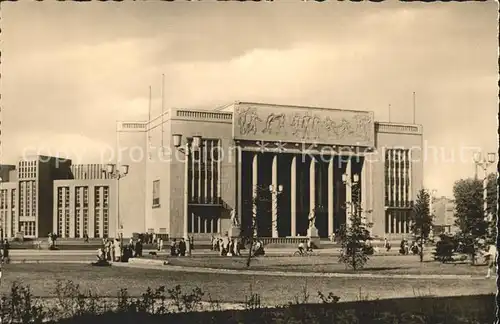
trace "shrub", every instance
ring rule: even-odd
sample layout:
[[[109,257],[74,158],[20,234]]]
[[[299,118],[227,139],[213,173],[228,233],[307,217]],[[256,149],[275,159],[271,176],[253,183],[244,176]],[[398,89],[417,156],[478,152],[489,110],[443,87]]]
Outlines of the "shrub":
[[[435,252],[433,252],[434,258],[434,259],[443,263],[448,262],[453,260],[453,256],[455,248],[455,245],[452,238],[450,236],[443,234],[440,235],[440,240],[436,243]]]

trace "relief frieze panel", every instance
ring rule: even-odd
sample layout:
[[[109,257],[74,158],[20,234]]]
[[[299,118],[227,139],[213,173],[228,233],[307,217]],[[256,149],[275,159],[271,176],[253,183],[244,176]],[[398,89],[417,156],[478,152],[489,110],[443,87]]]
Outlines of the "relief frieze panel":
[[[307,142],[338,145],[374,146],[374,138],[375,134],[373,112],[333,110],[295,107],[279,107],[260,105],[237,105],[234,112],[233,133],[235,139],[250,140],[295,142]]]

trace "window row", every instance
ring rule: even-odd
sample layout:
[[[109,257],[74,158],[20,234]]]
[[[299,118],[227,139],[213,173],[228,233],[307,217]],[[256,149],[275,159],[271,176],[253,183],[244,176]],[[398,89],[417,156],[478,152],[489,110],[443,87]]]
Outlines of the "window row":
[[[412,187],[411,183],[412,181],[412,167],[410,161],[411,158],[410,151],[406,149],[391,149],[386,151],[385,156],[385,206],[390,207],[411,207],[413,198],[411,189]]]
[[[74,216],[74,237],[82,239],[85,234],[89,234],[89,230],[90,222],[88,209],[76,209]],[[94,212],[93,222],[94,228],[93,236],[97,238],[101,237],[101,224],[100,220],[102,217],[102,237],[109,237],[109,210],[96,208]],[[59,209],[57,212],[57,233],[66,237],[71,237],[71,233],[70,229],[72,220],[70,210],[68,209],[63,210]]]
[[[219,217],[209,217],[196,215],[192,213],[188,220],[188,233],[219,233]]]
[[[412,210],[387,210],[385,214],[385,233],[390,234],[410,234],[410,218]]]

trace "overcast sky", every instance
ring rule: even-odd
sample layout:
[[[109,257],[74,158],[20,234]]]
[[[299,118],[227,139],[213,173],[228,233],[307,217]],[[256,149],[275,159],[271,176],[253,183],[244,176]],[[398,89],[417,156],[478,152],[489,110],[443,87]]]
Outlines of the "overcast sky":
[[[417,122],[423,125],[427,145],[442,148],[444,156],[437,160],[432,157],[425,162],[425,186],[438,190],[438,194],[449,195],[456,179],[473,175],[474,167],[471,159],[459,161],[461,147],[474,146],[491,152],[497,150],[497,48],[497,4],[492,1],[488,3],[374,4],[294,2],[281,3],[160,3],[155,1],[118,3],[30,2],[2,2],[2,81],[1,88],[3,112],[2,127],[4,163],[12,163],[28,148],[38,147],[49,153],[84,157],[80,163],[96,162],[102,147],[114,144],[115,120],[144,119],[148,112],[148,85],[153,86],[153,116],[160,112],[161,73],[166,75],[166,106],[194,108],[218,106],[238,100],[374,111],[377,120],[388,121],[388,104],[392,107],[391,120],[397,122],[412,122],[412,91],[417,93]]]

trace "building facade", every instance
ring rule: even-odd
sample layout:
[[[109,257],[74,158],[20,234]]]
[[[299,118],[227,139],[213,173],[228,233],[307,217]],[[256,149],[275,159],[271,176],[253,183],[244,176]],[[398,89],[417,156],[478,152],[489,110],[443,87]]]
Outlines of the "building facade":
[[[116,181],[107,179],[72,179],[70,180],[59,180],[54,182],[54,198],[53,205],[54,212],[53,219],[53,232],[58,234],[61,238],[83,238],[86,233],[89,238],[101,238],[116,237],[117,232],[116,223]]]
[[[441,233],[455,233],[458,229],[455,225],[455,204],[454,200],[446,197],[439,197],[434,199],[432,204],[434,219],[433,226],[435,235],[439,235]]]
[[[2,179],[0,183],[0,237],[5,238],[15,238],[19,232],[25,237],[47,237],[49,233],[58,233],[61,238],[82,238],[85,232],[90,238],[99,237],[115,237],[117,233],[116,217],[117,213],[117,203],[116,180],[110,179],[105,172],[105,165],[93,164],[71,165],[71,160],[44,156],[37,156],[20,160],[17,165],[3,165],[0,169]]]
[[[353,188],[357,185],[365,219],[372,224],[372,234],[379,237],[398,238],[409,233],[409,214],[418,191],[422,188],[423,171],[422,156],[422,127],[418,125],[375,122],[372,112],[238,102],[218,110],[202,110],[172,109],[148,122],[119,122],[117,127],[118,163],[130,165],[130,177],[125,177],[119,184],[121,218],[125,236],[144,231],[166,234],[176,238],[187,235],[204,238],[231,230],[234,215],[243,234],[255,225],[258,236],[273,238],[307,236],[311,217],[320,237],[327,237],[348,221],[354,194]],[[201,139],[199,149],[194,149],[193,141]]]
[[[42,156],[25,157],[18,162],[17,166],[9,166],[8,178],[2,177],[2,181],[0,185],[0,215],[2,216],[0,233],[5,237],[15,237],[17,233],[21,233],[26,237],[45,237],[48,233],[52,231],[53,197],[53,184],[54,180],[67,178],[71,175],[69,167],[72,161],[54,157]]]

